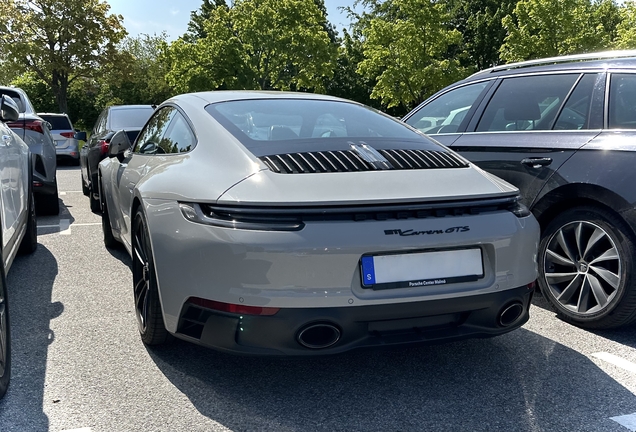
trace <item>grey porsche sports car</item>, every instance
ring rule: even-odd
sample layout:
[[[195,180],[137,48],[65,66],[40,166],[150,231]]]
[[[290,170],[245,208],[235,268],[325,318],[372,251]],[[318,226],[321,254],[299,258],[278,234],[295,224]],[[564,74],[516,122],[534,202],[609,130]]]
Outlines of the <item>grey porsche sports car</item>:
[[[304,355],[336,353],[356,348],[494,336],[513,330],[526,322],[537,271],[535,262],[540,228],[530,212],[518,202],[518,190],[405,124],[363,105],[333,97],[301,93],[222,91],[179,95],[161,104],[146,124],[132,146],[124,130],[112,137],[108,158],[99,163],[99,188],[105,244],[109,247],[122,243],[132,258],[134,300],[141,339],[148,345],[165,343],[171,335],[223,351],[267,355]]]

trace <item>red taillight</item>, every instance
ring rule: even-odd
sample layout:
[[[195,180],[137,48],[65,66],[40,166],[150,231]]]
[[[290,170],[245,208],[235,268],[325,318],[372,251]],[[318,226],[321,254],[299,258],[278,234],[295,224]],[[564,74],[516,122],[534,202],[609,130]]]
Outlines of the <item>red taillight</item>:
[[[44,133],[43,126],[42,128],[43,122],[40,120],[29,120],[25,121],[21,121],[11,122],[7,125],[12,128],[23,128],[27,130],[32,130],[40,133]]]
[[[99,140],[98,143],[100,147],[100,149],[101,155],[105,155],[108,153],[109,145],[109,141],[107,140]]]
[[[275,315],[280,310],[279,308],[263,307],[250,306],[224,303],[200,298],[194,297],[188,298],[188,303],[194,304],[206,308],[225,312],[248,315],[255,315],[268,316]]]
[[[75,134],[74,132],[63,132],[59,134],[66,138],[74,138]]]

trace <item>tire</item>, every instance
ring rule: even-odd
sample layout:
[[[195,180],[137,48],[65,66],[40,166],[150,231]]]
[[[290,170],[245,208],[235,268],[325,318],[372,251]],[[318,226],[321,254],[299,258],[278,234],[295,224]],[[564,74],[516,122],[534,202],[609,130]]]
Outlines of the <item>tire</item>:
[[[144,214],[140,207],[134,216],[132,234],[132,253],[133,291],[135,303],[135,311],[137,319],[139,332],[142,340],[146,345],[160,345],[169,341],[169,335],[164,324],[158,292],[154,263],[147,224]]]
[[[27,228],[24,236],[20,244],[18,252],[21,254],[30,254],[36,251],[37,245],[37,223],[34,198],[31,191],[29,200],[28,211],[28,215]]]
[[[101,213],[101,207],[99,199],[99,190],[95,188],[97,187],[98,181],[97,176],[91,176],[91,183],[89,187],[89,192],[90,208],[92,212],[97,214]],[[95,195],[98,196],[96,199]]]
[[[634,259],[636,248],[632,233],[624,221],[613,213],[605,209],[593,207],[578,207],[563,212],[549,223],[542,237],[539,249],[539,285],[544,296],[555,308],[559,316],[566,321],[580,327],[592,329],[606,329],[620,327],[633,321],[636,317],[636,276],[634,272]]]
[[[48,195],[39,195],[38,198],[39,204],[37,209],[39,214],[44,215],[59,215],[60,208],[59,208],[57,180],[55,180],[55,189],[54,194]]]
[[[119,243],[115,238],[113,234],[111,225],[107,206],[100,189],[100,198],[102,201],[102,216],[101,218],[103,234],[104,244],[107,248],[114,248],[118,247]]]
[[[81,178],[82,192],[85,196],[89,196],[90,190],[87,184],[85,183],[82,175],[80,175]]]
[[[9,324],[9,311],[7,299],[6,280],[4,273],[4,267],[0,259],[0,399],[4,396],[7,391],[9,385],[11,370],[11,336]]]

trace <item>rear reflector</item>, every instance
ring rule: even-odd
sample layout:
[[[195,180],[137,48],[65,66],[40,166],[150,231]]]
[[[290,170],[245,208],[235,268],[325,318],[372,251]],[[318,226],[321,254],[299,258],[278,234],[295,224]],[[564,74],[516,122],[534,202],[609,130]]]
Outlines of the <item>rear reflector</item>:
[[[190,297],[187,302],[188,303],[206,308],[224,312],[248,315],[253,315],[268,316],[275,315],[280,310],[279,308],[263,307],[250,306],[235,304],[224,303],[200,298],[194,297]]]

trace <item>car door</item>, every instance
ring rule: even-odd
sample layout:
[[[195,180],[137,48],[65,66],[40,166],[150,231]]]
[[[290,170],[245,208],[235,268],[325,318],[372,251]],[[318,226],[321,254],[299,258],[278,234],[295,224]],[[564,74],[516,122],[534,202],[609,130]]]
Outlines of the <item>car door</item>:
[[[579,149],[600,133],[602,122],[603,86],[605,75],[601,73],[556,73],[505,78],[498,80],[491,97],[485,99],[469,123],[465,133],[452,143],[452,148],[477,165],[518,187],[524,204],[530,208],[544,187],[552,188],[565,182],[558,174],[558,168]]]
[[[3,123],[0,123],[0,179],[2,210],[2,229],[3,251],[9,252],[18,227],[20,212],[24,211],[22,201],[27,193],[20,188],[25,188],[21,181],[22,168],[20,164],[21,160],[22,147],[18,141],[19,138]]]
[[[119,227],[122,238],[129,239],[131,223],[131,213],[135,187],[140,180],[147,172],[147,164],[155,155],[165,153],[160,144],[176,111],[174,107],[166,106],[156,111],[146,124],[139,134],[132,150],[127,152],[117,168],[117,175],[113,177],[114,204],[118,217],[121,222]]]

